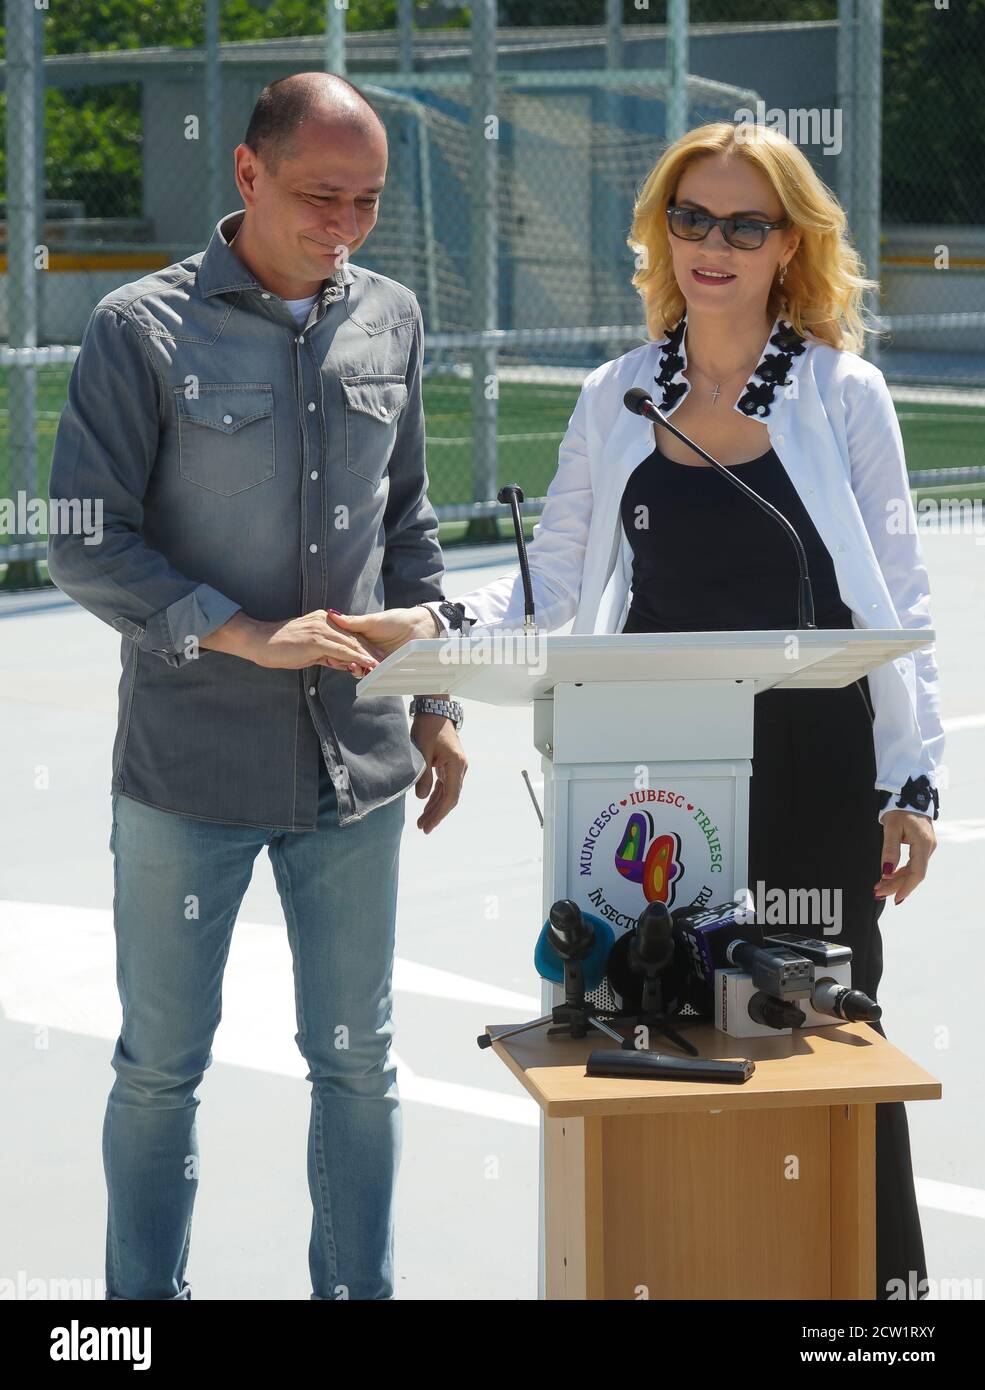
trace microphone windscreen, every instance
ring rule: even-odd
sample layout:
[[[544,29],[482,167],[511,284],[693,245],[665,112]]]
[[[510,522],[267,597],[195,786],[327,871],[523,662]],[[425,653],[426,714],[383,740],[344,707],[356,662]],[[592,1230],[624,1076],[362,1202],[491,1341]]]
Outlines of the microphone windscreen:
[[[648,392],[643,388],[639,387],[635,387],[628,390],[624,396],[624,406],[634,413],[641,414],[643,405],[652,399]]]
[[[673,931],[674,925],[670,911],[664,903],[654,901],[647,904],[639,918],[636,929],[636,948],[641,960],[653,963],[659,962],[663,965],[669,963],[673,955]]]
[[[616,940],[609,955],[606,971],[606,978],[622,1012],[633,1014],[639,1013],[642,1005],[643,977],[632,969],[629,958],[633,943],[634,932],[630,929]],[[690,1002],[689,991],[688,950],[682,943],[674,940],[666,965],[659,974],[665,1011],[672,1014],[682,1003]]]
[[[610,924],[597,916],[582,910],[582,919],[593,926],[594,939],[590,953],[581,960],[586,994],[598,987],[605,977],[606,962],[613,945],[614,935]],[[551,924],[549,919],[544,922],[535,947],[534,962],[538,975],[543,979],[559,984],[564,983],[564,959],[558,952],[550,940]]]

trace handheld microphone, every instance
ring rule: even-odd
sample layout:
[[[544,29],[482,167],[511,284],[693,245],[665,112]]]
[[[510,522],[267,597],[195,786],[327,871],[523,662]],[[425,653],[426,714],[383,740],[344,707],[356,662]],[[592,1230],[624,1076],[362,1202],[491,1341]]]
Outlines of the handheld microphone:
[[[878,1021],[881,1017],[881,1006],[862,991],[841,985],[830,978],[817,981],[811,995],[810,1004],[817,1013],[832,1016],[848,1021]]]
[[[691,968],[696,979],[709,987],[713,984],[715,971],[731,964],[726,954],[729,946],[737,940],[759,945],[763,942],[762,927],[749,919],[743,908],[733,901],[703,908],[684,906],[673,911],[674,933],[687,949]]]
[[[850,966],[853,951],[845,945],[811,938],[799,937],[792,933],[770,933],[765,937],[768,945],[786,946],[813,962],[815,970],[815,980],[810,999],[811,1006],[816,1013],[849,1021],[878,1021],[881,1017],[881,1006],[862,991],[830,976],[817,972]]]
[[[754,1022],[764,1027],[778,1030],[802,1026],[806,1016],[791,1000],[779,999],[760,991],[752,996],[748,1003],[748,1015]]]
[[[534,603],[528,563],[519,505],[524,500],[523,493],[518,484],[506,484],[497,495],[497,501],[510,504],[519,559],[524,595],[524,633],[537,633],[534,617]]]
[[[666,905],[654,901],[645,907],[636,925],[617,939],[611,950],[606,968],[608,982],[624,1013],[633,1014],[644,1012],[655,1007],[656,982],[674,963],[676,947],[673,931],[673,921]],[[663,982],[671,987],[663,992],[666,1007],[671,1013],[676,1006],[680,970]]]
[[[549,939],[557,951],[564,956],[576,959],[584,959],[591,951],[594,933],[590,924],[585,922],[580,909],[574,901],[569,899],[564,899],[554,902],[549,911]]]
[[[810,996],[814,985],[814,965],[809,959],[786,947],[753,945],[737,939],[726,948],[725,954],[727,962],[745,971],[750,977],[755,988],[783,1001]]]
[[[724,466],[671,423],[655,404],[650,396],[643,388],[635,387],[624,393],[624,404],[629,410],[661,425],[690,448],[781,525],[795,547],[799,570],[798,609],[798,626],[803,629],[812,629],[816,627],[813,593],[804,546],[794,526],[780,511],[738,477],[733,470]]]
[[[613,930],[609,923],[589,912],[583,912],[573,900],[563,899],[553,903],[535,945],[534,956],[535,969],[542,979],[561,985],[566,984],[568,964],[577,962],[580,966],[586,992],[591,992],[601,984],[605,977],[606,963],[613,944]]]

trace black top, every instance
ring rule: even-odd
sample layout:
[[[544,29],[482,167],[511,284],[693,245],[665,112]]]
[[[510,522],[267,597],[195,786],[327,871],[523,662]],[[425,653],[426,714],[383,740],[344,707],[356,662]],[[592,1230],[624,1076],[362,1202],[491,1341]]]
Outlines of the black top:
[[[621,502],[622,525],[633,551],[632,601],[623,632],[795,629],[798,625],[798,567],[795,547],[780,525],[711,466],[682,465],[666,458],[656,447],[629,476]],[[734,473],[786,516],[796,529],[805,548],[814,596],[816,626],[853,628],[851,611],[840,598],[832,560],[777,454],[772,448],[756,459],[733,466]]]

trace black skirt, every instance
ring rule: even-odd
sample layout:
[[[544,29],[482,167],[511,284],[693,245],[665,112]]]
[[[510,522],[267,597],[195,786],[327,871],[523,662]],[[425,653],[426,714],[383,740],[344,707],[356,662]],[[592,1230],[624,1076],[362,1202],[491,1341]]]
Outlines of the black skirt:
[[[875,789],[872,703],[866,678],[840,689],[769,690],[756,695],[750,800],[748,882],[751,891],[819,889],[840,906],[841,932],[828,938],[852,948],[852,984],[877,1001],[884,954],[878,921],[886,903],[872,892],[881,875],[883,828],[877,819],[884,795]],[[779,526],[714,470],[677,465],[655,449],[631,474],[622,499],[621,518],[634,555],[632,601],[623,632],[796,628],[797,566],[793,548]],[[876,1234],[877,1298],[887,1299],[891,1280],[915,1291],[926,1277],[924,1249],[915,1193],[904,1103],[876,1105]],[[758,459],[736,466],[743,479],[791,520],[803,540],[814,585],[818,628],[852,628],[852,613],[840,597],[832,560],[773,448]],[[822,933],[815,925],[786,928],[806,937]],[[881,1023],[871,1025],[885,1037]]]
[[[877,1001],[883,966],[883,945],[878,923],[886,901],[875,897],[872,889],[881,876],[883,829],[877,819],[882,797],[874,788],[875,764],[868,684],[864,679],[841,689],[768,690],[756,695],[749,817],[749,889],[755,894],[756,888],[840,890],[840,933],[825,938],[852,948],[851,983]],[[889,1281],[900,1280],[905,1289],[917,1289],[927,1277],[923,1241],[914,1187],[906,1110],[902,1102],[876,1104],[876,1235],[877,1299],[889,1298]],[[793,929],[801,935],[819,935],[809,927]],[[869,1025],[886,1037],[881,1021]]]

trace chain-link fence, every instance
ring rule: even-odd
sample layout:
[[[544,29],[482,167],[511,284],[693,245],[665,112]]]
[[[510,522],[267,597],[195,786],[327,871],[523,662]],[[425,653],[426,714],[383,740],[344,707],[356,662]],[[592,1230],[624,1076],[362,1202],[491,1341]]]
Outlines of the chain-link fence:
[[[933,484],[940,467],[981,479],[985,384],[985,160],[977,114],[985,94],[985,0],[950,6],[921,0],[693,0],[478,0],[468,8],[407,0],[222,5],[221,0],[180,0],[166,8],[140,0],[83,0],[68,12],[35,8],[34,0],[7,0],[3,116],[5,273],[0,308],[0,497],[8,499],[0,556],[27,564],[44,553],[44,516],[17,501],[46,498],[51,448],[72,361],[92,305],[108,290],[204,248],[219,216],[240,206],[230,158],[262,85],[293,72],[326,68],[343,72],[364,91],[386,123],[391,159],[378,222],[355,260],[413,288],[423,308],[427,338],[425,389],[431,495],[443,521],[468,522],[473,536],[492,534],[500,484],[519,480],[534,512],[556,466],[558,445],[585,372],[647,339],[627,237],[635,192],[671,138],[707,120],[756,118],[795,138],[844,205],[869,273],[881,279],[881,296],[871,304],[889,332],[870,349],[894,387],[916,484]]]

